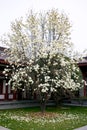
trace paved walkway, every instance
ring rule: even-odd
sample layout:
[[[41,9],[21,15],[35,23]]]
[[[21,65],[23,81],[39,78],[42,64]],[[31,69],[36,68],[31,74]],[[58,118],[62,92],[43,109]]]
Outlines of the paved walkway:
[[[87,130],[87,126],[84,126],[79,128],[73,129],[76,130]],[[10,130],[10,129],[0,126],[0,130]]]
[[[87,130],[87,125],[76,129],[73,130]]]
[[[10,130],[10,129],[0,126],[0,130]]]

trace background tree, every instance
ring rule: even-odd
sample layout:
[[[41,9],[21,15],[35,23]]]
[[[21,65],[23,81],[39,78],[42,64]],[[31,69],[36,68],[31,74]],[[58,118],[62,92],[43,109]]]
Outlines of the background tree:
[[[10,48],[6,50],[8,57],[7,59],[12,67],[12,70],[11,68],[7,68],[4,73],[11,72],[11,77],[9,81],[12,85],[13,89],[21,88],[23,85],[27,90],[27,88],[31,89],[32,87],[32,91],[37,93],[42,107],[42,111],[46,110],[45,109],[46,103],[49,98],[50,98],[51,94],[55,92],[56,97],[58,97],[59,88],[70,89],[75,89],[80,87],[80,82],[78,74],[77,75],[76,71],[80,72],[77,66],[75,65],[75,61],[70,56],[70,52],[72,45],[70,38],[70,30],[71,26],[68,18],[65,14],[57,12],[59,11],[57,10],[51,10],[45,13],[41,13],[37,14],[32,11],[28,13],[26,19],[21,18],[18,20],[14,20],[16,21],[11,24],[11,33],[8,34],[7,38],[4,38],[3,42]]]

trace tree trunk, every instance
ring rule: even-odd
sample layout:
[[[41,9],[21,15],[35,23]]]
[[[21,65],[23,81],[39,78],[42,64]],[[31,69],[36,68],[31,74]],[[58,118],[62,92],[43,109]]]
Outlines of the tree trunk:
[[[40,104],[42,114],[43,113],[45,112],[46,108],[46,101],[41,101]]]

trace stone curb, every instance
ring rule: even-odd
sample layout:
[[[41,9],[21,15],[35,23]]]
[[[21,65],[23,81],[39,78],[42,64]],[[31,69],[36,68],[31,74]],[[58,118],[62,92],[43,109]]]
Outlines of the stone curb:
[[[87,130],[87,125],[76,129],[73,130]]]
[[[0,126],[0,130],[10,130],[10,129]]]

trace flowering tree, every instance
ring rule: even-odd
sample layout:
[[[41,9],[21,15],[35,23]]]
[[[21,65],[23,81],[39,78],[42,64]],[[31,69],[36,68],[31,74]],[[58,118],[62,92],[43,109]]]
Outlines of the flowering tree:
[[[46,103],[49,98],[50,98],[52,92],[56,94],[56,98],[57,100],[59,88],[70,89],[75,89],[80,87],[80,82],[78,74],[79,70],[77,66],[75,65],[75,61],[70,56],[70,52],[72,45],[70,39],[70,30],[71,26],[68,17],[64,14],[60,13],[56,10],[52,10],[45,13],[43,13],[37,14],[32,12],[28,13],[27,18],[25,19],[21,18],[18,20],[14,20],[16,21],[11,24],[11,33],[8,34],[7,38],[4,38],[3,42],[9,47],[6,51],[6,52],[8,56],[7,60],[8,60],[11,66],[9,69],[9,67],[5,69],[4,74],[5,72],[7,77],[8,76],[10,71],[11,77],[8,83],[11,83],[13,89],[22,88],[23,85],[26,89],[32,89],[33,93],[35,91],[41,103],[42,109],[43,111],[45,108]]]

